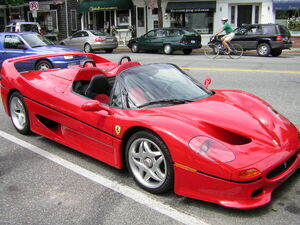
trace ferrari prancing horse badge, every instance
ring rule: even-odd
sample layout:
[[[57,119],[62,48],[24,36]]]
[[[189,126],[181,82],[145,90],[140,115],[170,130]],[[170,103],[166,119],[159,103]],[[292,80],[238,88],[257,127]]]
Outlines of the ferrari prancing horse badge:
[[[116,134],[118,134],[119,135],[121,131],[121,128],[118,124],[117,126],[116,124],[115,129]]]

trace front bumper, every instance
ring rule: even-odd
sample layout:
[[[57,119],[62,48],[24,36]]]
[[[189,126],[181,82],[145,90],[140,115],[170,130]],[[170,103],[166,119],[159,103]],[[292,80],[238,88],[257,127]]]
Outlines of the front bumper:
[[[175,193],[179,195],[215,203],[227,207],[243,209],[257,208],[270,202],[272,191],[290,177],[300,166],[300,154],[298,150],[296,158],[288,168],[278,175],[272,178],[267,178],[267,174],[276,167],[274,166],[263,172],[259,179],[257,179],[250,181],[231,181],[209,175],[199,171],[193,171],[185,168],[185,167],[175,163],[174,169],[175,175]],[[265,164],[271,162],[274,158],[270,158],[262,161],[255,166],[259,168],[269,164]]]

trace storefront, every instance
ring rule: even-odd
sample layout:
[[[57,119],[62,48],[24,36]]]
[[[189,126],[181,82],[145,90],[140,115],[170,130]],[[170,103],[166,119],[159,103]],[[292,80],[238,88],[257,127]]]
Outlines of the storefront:
[[[2,32],[4,30],[5,26],[6,23],[7,25],[6,7],[6,6],[1,4],[0,7],[0,32]]]
[[[288,27],[290,31],[293,35],[300,35],[300,0],[273,0],[273,7],[275,11],[275,21],[276,23],[284,25]]]
[[[214,14],[216,10],[216,2],[214,1],[204,2],[168,2],[166,8],[166,13],[169,14],[170,22],[170,27],[185,27],[193,29],[197,31],[202,34],[208,34],[213,33]]]
[[[131,0],[112,0],[108,1],[102,0],[96,1],[83,1],[80,5],[80,11],[82,15],[81,23],[82,29],[102,30],[115,35],[121,39],[127,38],[128,40],[131,36],[130,29],[132,18],[132,13],[133,5]]]

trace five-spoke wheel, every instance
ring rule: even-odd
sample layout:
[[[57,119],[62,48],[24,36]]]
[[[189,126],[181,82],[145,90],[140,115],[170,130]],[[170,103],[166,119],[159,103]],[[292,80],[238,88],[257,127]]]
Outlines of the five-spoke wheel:
[[[170,189],[173,185],[173,171],[172,162],[169,151],[166,146],[159,137],[152,133],[147,131],[140,131],[133,135],[129,140],[126,149],[126,163],[130,173],[139,186],[148,191],[152,193],[161,193],[165,192]]]

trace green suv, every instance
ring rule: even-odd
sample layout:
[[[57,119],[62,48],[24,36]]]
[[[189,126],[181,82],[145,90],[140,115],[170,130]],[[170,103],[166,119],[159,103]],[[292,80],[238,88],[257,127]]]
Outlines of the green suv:
[[[160,29],[155,29],[148,32],[140,37],[131,39],[127,45],[133,53],[137,53],[141,50],[162,51],[166,54],[170,54],[177,50],[181,50],[185,55],[191,54],[193,48],[194,49],[201,48],[201,36],[195,31],[190,29],[180,28],[162,28]]]

